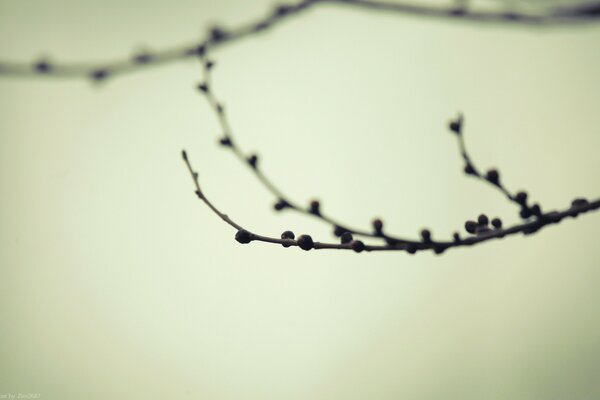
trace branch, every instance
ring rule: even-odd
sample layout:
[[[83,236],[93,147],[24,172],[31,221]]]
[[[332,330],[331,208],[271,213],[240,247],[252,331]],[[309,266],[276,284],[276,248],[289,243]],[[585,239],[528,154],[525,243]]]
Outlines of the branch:
[[[553,8],[538,14],[515,11],[489,11],[473,9],[463,4],[453,4],[443,7],[406,3],[396,3],[378,0],[302,0],[297,3],[277,6],[263,17],[229,30],[219,27],[213,27],[203,40],[181,46],[165,49],[161,51],[138,53],[129,58],[99,63],[86,62],[78,63],[56,63],[46,59],[39,59],[32,63],[0,61],[0,76],[12,76],[29,77],[38,76],[62,78],[87,78],[97,82],[104,81],[112,77],[138,71],[147,67],[162,65],[196,56],[208,45],[214,48],[252,36],[265,31],[294,16],[300,15],[304,11],[322,4],[335,4],[367,10],[386,12],[423,17],[478,23],[491,23],[530,26],[553,26],[576,25],[600,21],[600,3],[593,3],[585,6]]]
[[[299,206],[297,202],[286,196],[278,186],[267,177],[260,167],[258,154],[245,154],[234,139],[231,127],[225,109],[214,93],[211,73],[215,65],[213,61],[206,58],[206,48],[201,55],[203,81],[198,86],[199,91],[204,94],[217,117],[223,133],[219,143],[225,148],[231,150],[238,160],[248,167],[257,179],[277,200],[274,206],[275,210],[291,209],[303,215],[310,216],[330,225],[334,228],[334,235],[340,237],[341,245],[349,245],[355,236],[384,240],[385,245],[357,245],[360,251],[404,250],[412,254],[420,250],[432,250],[439,254],[452,247],[466,246],[518,233],[531,234],[550,224],[557,223],[568,216],[575,217],[581,213],[600,208],[600,199],[590,203],[586,199],[578,198],[573,201],[570,207],[561,212],[555,211],[543,213],[539,204],[527,205],[527,192],[520,192],[514,195],[501,183],[499,171],[491,168],[484,175],[479,172],[466,149],[463,132],[464,119],[462,114],[449,123],[449,129],[457,137],[460,153],[465,162],[464,172],[496,188],[510,201],[518,205],[521,209],[520,215],[526,221],[503,230],[503,223],[498,217],[491,220],[484,214],[479,215],[477,221],[469,220],[465,222],[464,228],[470,236],[463,239],[458,232],[454,233],[452,241],[433,241],[431,232],[427,229],[421,230],[421,240],[397,237],[384,232],[382,219],[375,219],[372,224],[373,230],[369,231],[352,228],[323,213],[319,202],[315,200],[306,208]],[[236,225],[231,225],[239,229],[244,229]],[[326,248],[336,248],[328,244]],[[278,239],[268,238],[270,242]],[[210,203],[209,207],[215,211]]]
[[[381,245],[366,244],[359,240],[354,240],[351,234],[347,233],[341,237],[341,243],[330,243],[314,242],[310,235],[303,234],[296,239],[293,231],[284,231],[279,238],[260,235],[246,229],[214,206],[204,194],[199,185],[198,174],[192,167],[185,150],[182,150],[182,157],[194,182],[196,195],[208,208],[226,223],[237,230],[235,238],[239,243],[246,244],[255,241],[281,245],[286,248],[296,246],[307,251],[314,249],[327,249],[350,250],[357,252],[368,251],[405,251],[411,254],[425,250],[432,250],[438,255],[450,248],[468,246],[519,233],[531,234],[550,224],[555,224],[568,217],[576,217],[580,214],[600,208],[600,199],[590,202],[584,199],[575,199],[570,207],[561,212],[555,211],[543,214],[533,221],[522,223],[506,229],[499,228],[480,232],[475,236],[469,237],[463,240],[459,239],[451,242],[432,241],[430,234],[423,234],[422,241],[416,244],[400,243]]]
[[[501,193],[505,195],[508,200],[516,204],[520,209],[520,218],[527,219],[532,216],[540,217],[541,213],[541,206],[537,203],[530,206],[527,204],[528,196],[527,192],[523,191],[513,194],[506,188],[500,178],[500,172],[496,169],[489,169],[484,175],[479,171],[469,154],[466,148],[463,131],[464,119],[462,114],[459,114],[457,118],[449,123],[449,128],[455,135],[457,139],[460,153],[465,163],[464,170],[465,174],[475,177],[481,181],[489,184],[498,189]]]

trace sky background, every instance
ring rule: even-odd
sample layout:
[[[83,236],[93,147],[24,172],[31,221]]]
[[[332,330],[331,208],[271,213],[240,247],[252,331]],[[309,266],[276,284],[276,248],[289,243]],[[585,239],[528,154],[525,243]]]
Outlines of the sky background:
[[[84,80],[0,78],[0,394],[36,393],[45,399],[168,398],[221,399],[596,399],[600,397],[600,294],[600,212],[569,220],[529,237],[517,236],[443,254],[362,254],[291,249],[259,243],[243,246],[233,240],[234,232],[199,202],[179,153],[186,148],[208,196],[238,222],[259,233],[277,235],[284,230],[310,234],[317,240],[331,240],[330,228],[314,220],[270,209],[274,200],[235,158],[215,144],[221,132],[204,98],[194,89],[200,78],[198,62],[189,60],[120,77],[98,86]],[[565,208],[574,197],[597,198],[600,193],[600,123],[600,26],[533,28],[428,20],[323,4],[263,34],[215,51],[214,90],[225,103],[240,147],[260,153],[262,166],[290,197],[303,203],[317,197],[326,212],[355,226],[368,227],[372,217],[382,217],[391,232],[416,237],[423,226],[431,229],[435,238],[446,238],[480,213],[501,217],[507,225],[518,221],[515,208],[490,187],[464,176],[454,137],[446,129],[447,121],[461,111],[465,113],[465,139],[479,168],[498,167],[508,188],[525,190],[546,209]],[[0,51],[4,60],[32,60],[44,56],[56,61],[109,60],[193,41],[215,22],[231,27],[270,11],[272,1],[75,1],[0,1]]]

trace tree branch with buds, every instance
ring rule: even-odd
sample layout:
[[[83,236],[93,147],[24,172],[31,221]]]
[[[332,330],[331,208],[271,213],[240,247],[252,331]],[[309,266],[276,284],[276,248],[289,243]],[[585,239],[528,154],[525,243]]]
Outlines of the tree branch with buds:
[[[56,62],[46,58],[31,62],[13,62],[0,60],[0,76],[15,77],[27,77],[86,78],[96,82],[103,82],[110,78],[142,70],[152,66],[158,66],[181,60],[193,58],[207,45],[217,48],[266,31],[289,19],[317,6],[330,4],[370,11],[374,11],[429,18],[443,19],[474,23],[499,24],[539,27],[560,27],[600,22],[600,3],[596,2],[573,6],[551,7],[538,12],[532,12],[478,9],[468,5],[466,1],[450,2],[445,6],[424,5],[416,3],[402,3],[379,0],[302,0],[292,4],[281,4],[276,6],[263,17],[231,29],[216,26],[211,29],[203,39],[186,45],[165,49],[160,51],[135,53],[130,58],[99,63],[83,62],[70,64]]]
[[[368,251],[404,251],[413,254],[419,251],[432,250],[438,255],[450,248],[468,246],[520,233],[528,235],[534,233],[547,226],[558,223],[568,217],[576,217],[580,214],[600,208],[600,199],[591,202],[582,198],[575,198],[570,206],[561,211],[543,212],[539,204],[528,205],[528,194],[523,191],[512,194],[504,184],[497,169],[490,169],[483,173],[477,168],[467,149],[464,138],[464,119],[462,114],[450,122],[448,128],[456,136],[460,154],[464,162],[464,173],[494,187],[511,202],[520,208],[520,216],[524,222],[505,228],[499,218],[490,219],[484,214],[479,215],[476,220],[469,220],[465,222],[464,228],[468,235],[464,238],[456,231],[451,240],[434,240],[430,230],[422,229],[419,239],[410,239],[385,233],[382,219],[373,219],[371,231],[352,228],[323,212],[319,201],[313,200],[307,207],[303,207],[297,202],[285,195],[274,182],[270,180],[260,166],[258,154],[246,154],[234,138],[232,129],[225,109],[215,93],[211,75],[215,63],[206,57],[206,47],[199,54],[202,65],[202,73],[203,81],[196,87],[206,98],[209,105],[217,117],[223,133],[218,144],[232,152],[241,163],[249,168],[257,179],[276,199],[274,209],[278,211],[291,210],[306,216],[313,217],[333,227],[333,234],[339,238],[339,243],[326,243],[314,242],[310,235],[301,235],[296,241],[294,233],[287,231],[283,232],[280,238],[258,235],[240,226],[214,207],[200,191],[197,174],[192,168],[185,152],[183,156],[196,185],[196,194],[208,207],[226,222],[237,230],[236,240],[244,244],[256,241],[280,244],[286,247],[297,246],[304,250],[319,249],[334,249],[353,250],[357,252]],[[370,244],[354,238],[361,237],[381,243]]]

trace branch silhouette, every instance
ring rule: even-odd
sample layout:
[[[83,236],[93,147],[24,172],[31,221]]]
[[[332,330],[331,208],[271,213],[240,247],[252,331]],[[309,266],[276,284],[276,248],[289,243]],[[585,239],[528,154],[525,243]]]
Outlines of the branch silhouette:
[[[313,200],[308,207],[304,207],[284,194],[274,182],[269,179],[260,166],[258,154],[245,154],[234,138],[225,108],[216,96],[213,85],[211,72],[215,66],[214,62],[206,57],[207,48],[203,48],[199,55],[202,66],[202,82],[196,87],[205,97],[218,119],[222,132],[219,144],[232,152],[241,163],[249,168],[257,179],[276,199],[273,209],[280,211],[288,209],[317,219],[332,226],[334,235],[340,238],[340,244],[313,242],[311,235],[303,235],[294,241],[295,235],[290,231],[286,231],[281,235],[281,239],[255,234],[239,225],[218,210],[208,201],[199,188],[198,175],[192,168],[184,150],[183,157],[196,184],[196,194],[214,212],[230,225],[237,229],[236,240],[244,244],[256,241],[281,244],[285,247],[298,246],[305,250],[318,249],[338,249],[353,250],[357,252],[368,251],[405,251],[411,254],[424,250],[432,250],[438,255],[450,248],[468,246],[519,233],[532,234],[549,225],[558,223],[567,217],[576,217],[580,214],[600,208],[600,199],[591,202],[583,198],[575,198],[569,207],[561,211],[552,211],[544,213],[538,203],[532,205],[528,204],[528,194],[524,191],[513,194],[504,186],[497,169],[489,169],[484,175],[479,171],[467,150],[463,134],[464,118],[461,114],[447,126],[457,139],[459,151],[465,163],[464,173],[494,187],[510,201],[520,208],[520,217],[525,221],[505,229],[499,217],[491,220],[484,214],[479,215],[477,219],[465,221],[464,228],[469,236],[462,238],[459,233],[455,232],[451,241],[433,240],[431,230],[422,229],[420,239],[410,239],[389,234],[383,230],[384,225],[381,219],[373,219],[371,231],[352,228],[322,212],[320,201]],[[354,236],[380,240],[384,244],[366,244],[359,240],[355,240]]]
[[[258,155],[245,153],[235,141],[225,109],[214,93],[211,74],[214,63],[206,58],[206,52],[268,30],[286,20],[318,5],[332,4],[368,10],[391,12],[401,15],[410,15],[475,23],[492,23],[519,26],[552,27],[600,22],[600,2],[568,7],[554,7],[538,13],[515,11],[487,11],[469,7],[465,1],[442,7],[409,3],[396,3],[379,0],[302,0],[294,4],[278,5],[263,17],[232,29],[213,27],[203,39],[187,45],[154,52],[138,53],[127,59],[101,63],[60,64],[44,59],[31,63],[15,63],[0,61],[0,76],[12,77],[31,76],[73,78],[87,78],[99,83],[113,77],[180,60],[199,57],[202,63],[203,81],[197,87],[206,97],[210,106],[217,116],[222,132],[220,144],[231,151],[241,162],[252,170],[256,179],[277,199],[273,207],[278,211],[289,209],[308,217],[313,217],[332,227],[338,243],[315,242],[310,235],[305,234],[298,237],[291,231],[284,231],[279,238],[256,234],[236,222],[210,202],[200,187],[198,173],[193,169],[185,150],[181,153],[194,182],[196,195],[211,211],[236,230],[236,240],[243,244],[257,241],[304,249],[332,249],[361,251],[404,251],[413,254],[419,251],[432,250],[439,255],[449,248],[469,246],[520,233],[528,235],[568,218],[600,208],[600,199],[591,201],[581,198],[574,199],[570,205],[562,210],[544,212],[539,204],[530,204],[527,192],[511,192],[504,184],[497,169],[480,172],[467,150],[463,130],[464,118],[460,115],[449,123],[449,129],[456,137],[460,154],[464,161],[464,173],[492,186],[511,202],[518,206],[522,222],[506,228],[498,217],[491,220],[484,214],[465,222],[466,238],[455,232],[451,240],[436,240],[428,229],[422,229],[419,239],[388,234],[381,219],[373,219],[371,229],[352,228],[323,212],[320,202],[313,200],[306,208],[286,195],[269,179],[260,166]],[[354,237],[360,237],[375,243],[366,243]]]
[[[261,33],[272,28],[286,20],[318,5],[332,4],[372,11],[389,12],[420,17],[452,20],[476,23],[486,23],[543,27],[569,26],[600,22],[600,2],[568,7],[556,7],[536,13],[518,11],[480,10],[467,6],[466,2],[451,3],[444,7],[377,0],[302,0],[294,4],[286,4],[278,5],[263,17],[231,29],[215,26],[208,33],[204,39],[185,45],[166,49],[159,51],[138,53],[129,58],[98,63],[93,62],[71,63],[54,62],[50,59],[39,59],[33,62],[13,62],[0,60],[0,76],[17,77],[30,77],[37,76],[63,78],[87,78],[97,82],[105,81],[110,78],[138,71],[153,66],[158,66],[197,56],[205,46],[210,45],[213,49]]]

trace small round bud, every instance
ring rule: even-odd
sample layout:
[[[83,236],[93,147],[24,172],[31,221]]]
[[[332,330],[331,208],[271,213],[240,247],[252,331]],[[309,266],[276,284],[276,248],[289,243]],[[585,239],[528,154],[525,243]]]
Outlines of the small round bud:
[[[289,207],[289,203],[286,201],[282,199],[280,199],[273,206],[276,211],[280,211],[288,207]]]
[[[530,208],[531,212],[534,216],[539,217],[542,215],[542,211],[540,206],[539,204],[535,204]]]
[[[309,212],[312,214],[316,215],[320,215],[320,204],[318,200],[314,200],[310,202],[309,208]]]
[[[519,215],[520,215],[521,218],[526,219],[532,216],[530,209],[526,207],[523,207],[520,211]]]
[[[423,241],[424,242],[429,243],[427,242],[431,242],[431,232],[427,229],[423,229],[421,232],[421,237]]]
[[[207,70],[211,70],[214,66],[215,64],[215,62],[211,60],[207,60],[205,63],[205,67]]]
[[[314,248],[314,243],[312,237],[308,235],[301,235],[297,240],[298,246],[302,249],[308,251]]]
[[[498,185],[499,183],[499,172],[495,169],[491,169],[487,171],[485,179],[491,183],[495,185]]]
[[[192,56],[202,56],[204,55],[206,50],[206,46],[204,44],[200,44],[188,49],[186,52],[187,55]]]
[[[572,207],[581,207],[585,206],[589,204],[588,200],[584,198],[577,198],[572,201]]]
[[[353,240],[353,235],[349,232],[345,232],[340,236],[341,242],[342,244],[346,244],[352,242]]]
[[[209,91],[209,87],[208,87],[207,83],[201,82],[203,83],[198,84],[197,87],[201,92],[206,93]]]
[[[108,70],[104,69],[95,69],[97,70],[93,70],[90,74],[90,78],[96,81],[101,81],[107,78],[108,76]]]
[[[294,233],[293,232],[288,230],[289,231],[284,231],[281,235],[281,239],[292,239],[292,241],[295,237]],[[282,246],[287,248],[291,246],[291,244],[282,243]]]
[[[246,244],[251,242],[251,236],[249,232],[245,230],[240,230],[236,233],[235,237],[236,241],[240,242],[238,243]]]
[[[222,28],[218,27],[213,27],[210,32],[210,37],[212,42],[218,42],[226,38],[227,34]]]
[[[410,243],[408,245],[407,243],[406,251],[411,255],[416,253],[417,249],[417,248],[414,244]]]
[[[519,191],[515,196],[515,201],[520,204],[523,205],[525,205],[527,201],[527,197],[528,197],[527,193],[523,191]]]
[[[334,229],[333,234],[337,237],[341,237],[341,235],[348,231],[348,230],[344,228],[339,226],[335,226]]]
[[[451,131],[457,134],[461,134],[462,130],[462,127],[463,119],[462,115],[460,115],[454,120],[450,121],[449,125],[448,126]]]
[[[464,172],[468,175],[476,175],[476,171],[472,164],[468,163],[467,163],[464,168]]]
[[[248,164],[254,169],[258,168],[257,167],[258,160],[258,156],[255,154],[251,154],[247,159]]]
[[[362,252],[365,248],[365,246],[363,242],[359,240],[354,240],[351,242],[351,246],[354,251],[358,253]]]
[[[232,146],[232,142],[230,137],[226,136],[223,136],[219,141],[220,144],[225,147],[230,147]]]
[[[468,233],[473,234],[476,232],[477,224],[475,221],[469,220],[465,222],[465,229]]]
[[[281,235],[281,239],[295,239],[295,235],[292,231],[286,230],[288,231],[284,231]]]
[[[380,218],[373,220],[372,223],[375,234],[380,235],[382,234],[383,230],[383,222]]]
[[[484,214],[482,214],[478,216],[478,224],[481,226],[487,226],[489,222],[489,221],[488,217]]]
[[[492,226],[497,229],[501,229],[502,227],[502,223],[501,219],[497,218],[493,218],[491,222]]]
[[[454,232],[453,237],[454,244],[455,243],[460,243],[461,241],[460,234],[458,232]]]
[[[41,60],[36,63],[35,62],[34,68],[36,72],[41,73],[49,73],[52,68],[48,61],[44,60]]]

